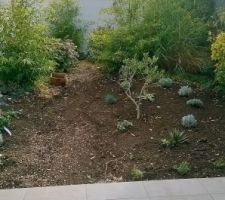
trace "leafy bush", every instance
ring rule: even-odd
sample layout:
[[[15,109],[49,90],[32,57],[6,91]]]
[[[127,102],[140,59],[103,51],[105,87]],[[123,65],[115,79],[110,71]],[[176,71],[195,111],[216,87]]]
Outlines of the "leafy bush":
[[[143,56],[143,53],[148,53],[151,57],[155,55],[155,56],[159,57],[159,66],[170,70],[181,67],[188,71],[197,71],[203,66],[207,59],[205,59],[208,54],[207,50],[208,44],[207,40],[208,36],[208,30],[206,25],[197,17],[193,17],[187,9],[184,9],[181,5],[178,0],[148,0],[144,1],[136,0],[124,0],[126,1],[116,0],[114,5],[110,10],[114,17],[114,25],[106,31],[104,31],[104,35],[107,41],[103,46],[102,41],[96,40],[93,52],[98,52],[96,60],[99,60],[105,64],[103,69],[107,72],[118,72],[123,63],[123,60],[127,58],[132,58],[137,54],[137,59],[141,60]],[[98,38],[100,38],[102,32],[96,32]]]
[[[146,54],[144,54],[143,59],[142,61],[138,61],[136,58],[130,59],[126,59],[120,71],[120,77],[119,75],[120,82],[120,86],[124,89],[125,93],[130,100],[135,105],[137,114],[137,119],[140,119],[141,109],[140,110],[142,100],[148,100],[152,101],[154,100],[154,96],[147,91],[148,88],[150,84],[160,78],[162,74],[162,70],[161,72],[156,65],[157,59],[156,57],[151,58]],[[139,95],[136,97],[134,96],[134,92],[132,92],[132,87],[134,83],[134,79],[136,75],[137,76],[141,77],[144,81],[142,86],[139,91]]]
[[[80,11],[80,9],[77,1],[73,0],[58,0],[56,1],[52,1],[49,6],[47,12],[49,13],[47,17],[51,35],[56,38],[67,39],[69,39],[73,41],[80,48],[82,44],[83,40],[84,29],[83,28],[79,19]]]
[[[202,100],[198,99],[193,99],[189,100],[185,103],[188,105],[192,106],[193,107],[200,108],[204,107],[204,102],[203,104]]]
[[[189,163],[185,161],[183,162],[182,162],[174,167],[179,174],[183,176],[188,174],[191,170],[191,166],[190,163]]]
[[[211,47],[212,53],[212,60],[216,62],[216,68],[215,72],[216,76],[216,82],[217,80],[219,84],[225,85],[225,32],[221,32],[217,37],[215,41],[212,45],[212,49]]]
[[[172,87],[173,81],[172,79],[168,78],[163,78],[159,80],[159,84],[163,87],[166,88],[168,88]]]
[[[117,102],[117,98],[113,95],[109,94],[105,96],[104,99],[105,103],[107,103],[109,105],[115,104]]]
[[[17,116],[17,115],[21,113],[18,111],[8,111],[4,113],[0,116],[0,135],[3,130],[5,126],[6,127],[7,127],[11,121],[12,119],[13,118]]]
[[[128,128],[133,126],[133,123],[127,120],[122,120],[124,121],[119,121],[117,124],[117,129],[122,132],[126,131]]]
[[[179,96],[184,97],[190,97],[188,96],[192,95],[193,91],[192,88],[191,88],[188,86],[182,86],[179,90],[178,92]]]
[[[43,22],[41,20],[39,16],[39,11],[34,8],[35,1],[29,1],[15,0],[13,8],[9,5],[9,6],[0,8],[0,76],[0,80],[5,84],[9,85],[13,85],[17,84],[24,87],[31,85],[42,76],[47,76],[54,67],[54,63],[51,59],[51,53],[47,45],[49,41],[47,29]]]
[[[218,169],[225,169],[225,160],[218,160],[214,162],[213,165]]]
[[[69,68],[76,66],[78,62],[78,59],[79,55],[77,51],[77,46],[72,42],[73,41],[68,39],[64,40],[59,39],[55,39],[54,41],[53,39],[50,45],[50,46],[53,50],[54,59],[57,64],[55,68],[59,71],[67,72]]]
[[[142,180],[144,176],[144,174],[141,170],[134,166],[131,171],[131,176],[133,180]]]
[[[197,125],[197,121],[194,115],[191,114],[183,117],[181,122],[182,124],[185,128],[190,128],[198,126]]]
[[[174,147],[180,144],[187,143],[189,141],[187,136],[184,133],[184,132],[177,129],[172,130],[169,134],[169,137],[170,138],[161,140],[162,145],[166,147]]]

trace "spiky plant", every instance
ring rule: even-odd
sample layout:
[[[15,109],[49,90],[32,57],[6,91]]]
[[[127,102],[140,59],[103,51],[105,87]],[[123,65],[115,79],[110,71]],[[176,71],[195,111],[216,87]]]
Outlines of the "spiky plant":
[[[159,81],[159,85],[163,87],[164,88],[168,88],[172,87],[173,83],[173,80],[169,78],[161,78]]]
[[[109,94],[105,96],[104,99],[105,103],[109,105],[112,105],[116,103],[117,102],[117,98],[113,95],[111,94]]]
[[[117,124],[117,129],[122,132],[126,131],[128,128],[133,126],[133,123],[127,120],[121,120],[123,121],[119,121]]]
[[[204,104],[202,100],[198,99],[191,99],[187,101],[186,104],[192,107],[200,108],[204,107]]]
[[[179,173],[179,174],[183,176],[188,174],[191,170],[191,166],[189,162],[185,161],[184,161],[180,163],[173,168]]]

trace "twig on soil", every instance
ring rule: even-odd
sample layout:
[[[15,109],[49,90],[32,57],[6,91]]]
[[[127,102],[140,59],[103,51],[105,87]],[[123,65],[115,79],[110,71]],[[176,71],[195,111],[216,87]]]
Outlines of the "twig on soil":
[[[105,163],[105,180],[107,177],[108,165],[111,163],[116,162],[116,166],[118,162],[118,161],[122,159],[127,155],[125,153],[122,157],[111,160],[109,160],[109,161]]]

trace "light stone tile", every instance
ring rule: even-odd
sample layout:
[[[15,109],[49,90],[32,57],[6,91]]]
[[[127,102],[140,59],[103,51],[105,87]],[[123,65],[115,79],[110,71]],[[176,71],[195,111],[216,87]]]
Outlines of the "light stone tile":
[[[11,189],[9,190],[0,190],[0,200],[23,200],[25,194],[27,190],[28,189]]]
[[[195,179],[197,180],[204,186],[209,193],[214,194],[221,193],[225,193],[225,178],[206,178],[204,179]]]
[[[27,191],[25,195],[24,200],[86,200],[86,189],[85,185],[78,185],[76,186],[63,186],[55,187],[37,188],[32,188]]]
[[[173,197],[175,196],[167,197],[153,197],[149,199],[152,200],[214,200],[208,195],[195,195],[191,196],[177,196]]]
[[[213,200],[225,200],[225,194],[215,194],[211,195],[213,198]]]
[[[140,182],[134,182],[132,183],[119,183],[103,184],[99,184],[87,185],[87,200],[98,200],[117,199],[136,199],[147,198],[147,194],[145,190],[144,189],[143,184]]]
[[[173,196],[188,195],[192,195],[207,194],[207,190],[197,181],[194,179],[187,179],[183,180],[171,180],[157,181],[143,182],[144,185],[146,190],[148,193],[149,197],[161,197],[166,196],[164,197]]]

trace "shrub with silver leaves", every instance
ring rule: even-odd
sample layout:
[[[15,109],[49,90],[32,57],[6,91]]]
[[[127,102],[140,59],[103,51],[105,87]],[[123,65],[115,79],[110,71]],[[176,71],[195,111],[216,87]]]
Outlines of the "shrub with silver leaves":
[[[164,88],[168,88],[172,87],[173,81],[172,79],[168,78],[163,78],[159,80],[159,85],[163,87]]]
[[[178,92],[179,96],[184,97],[188,97],[192,95],[193,91],[191,87],[187,86],[182,86],[179,90]]]
[[[186,104],[192,107],[200,108],[204,107],[204,104],[202,100],[198,99],[191,99],[187,101]]]
[[[183,117],[181,122],[182,124],[185,128],[190,128],[198,126],[197,125],[197,121],[194,115],[191,114]]]

